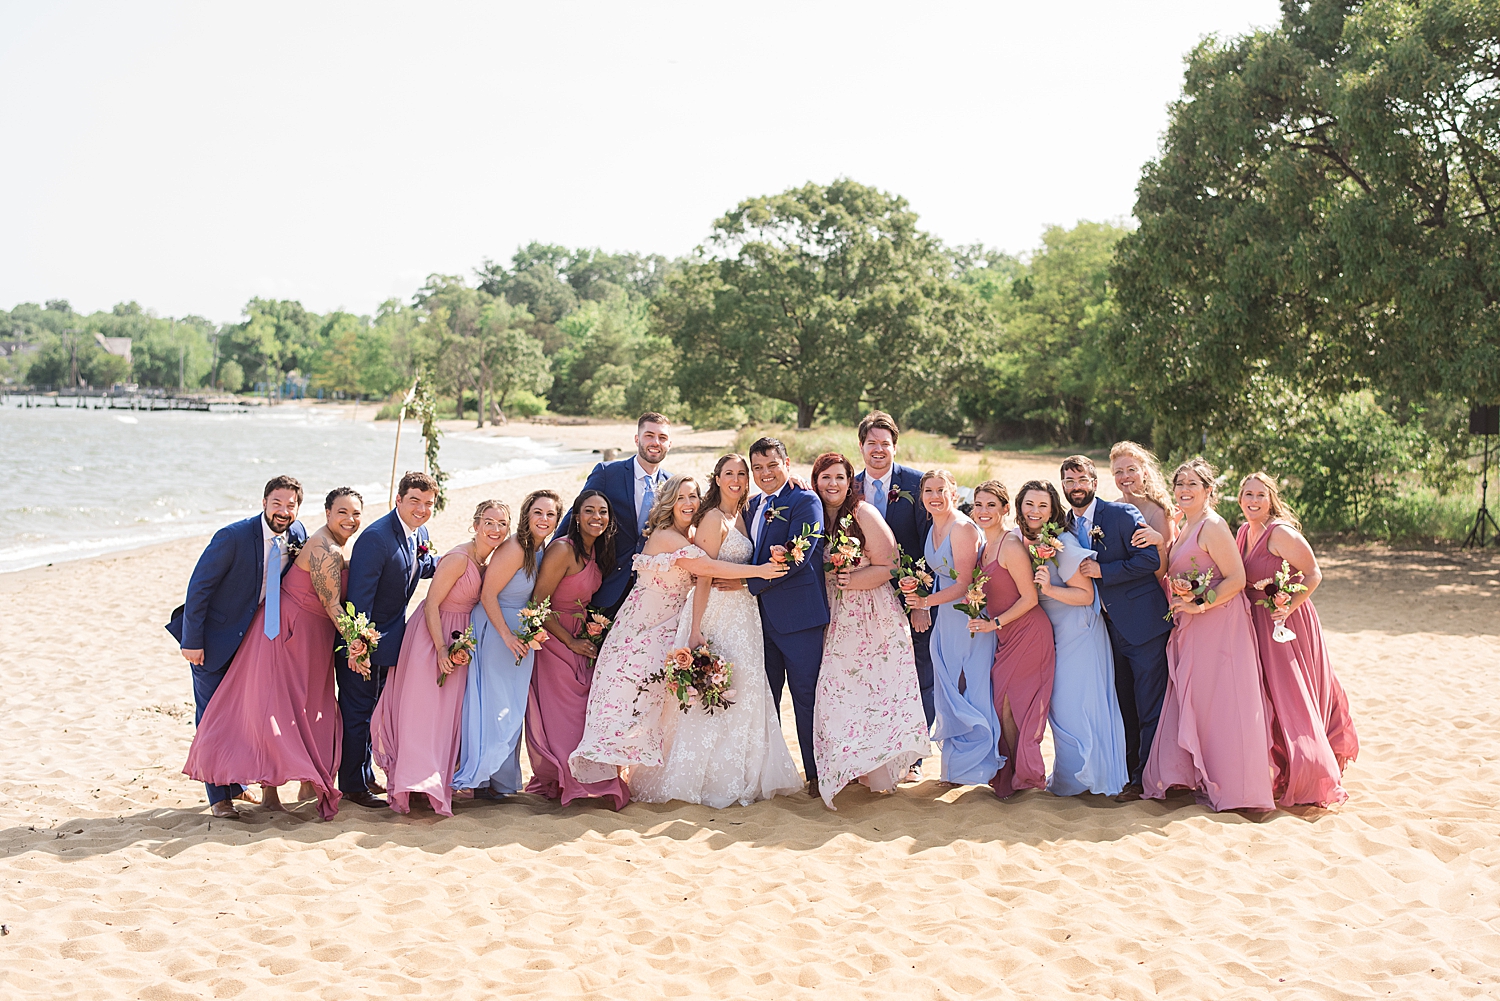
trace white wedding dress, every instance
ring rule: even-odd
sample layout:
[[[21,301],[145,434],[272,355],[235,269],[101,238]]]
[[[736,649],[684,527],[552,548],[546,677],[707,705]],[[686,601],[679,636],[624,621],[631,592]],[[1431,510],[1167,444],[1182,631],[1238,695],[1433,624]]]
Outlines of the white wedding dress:
[[[758,603],[746,588],[733,591],[710,591],[699,628],[713,651],[732,665],[731,686],[737,691],[732,708],[709,715],[696,705],[683,714],[670,699],[664,712],[666,729],[661,766],[635,765],[628,770],[628,783],[632,800],[657,803],[673,800],[722,808],[800,791],[802,783],[783,736],[764,668],[764,649]],[[717,557],[724,562],[748,563],[754,549],[749,539],[731,527]],[[690,635],[695,594],[690,594],[682,611],[675,646],[686,646]]]

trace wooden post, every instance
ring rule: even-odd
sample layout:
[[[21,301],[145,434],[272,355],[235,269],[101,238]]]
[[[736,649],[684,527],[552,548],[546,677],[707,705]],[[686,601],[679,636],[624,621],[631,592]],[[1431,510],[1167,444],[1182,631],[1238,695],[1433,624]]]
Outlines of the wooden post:
[[[403,402],[398,414],[398,422],[396,432],[396,440],[393,455],[392,469],[388,502],[388,510],[394,507],[394,494],[396,482],[396,474],[399,457],[399,445],[405,410],[414,398],[418,381],[414,381]]]

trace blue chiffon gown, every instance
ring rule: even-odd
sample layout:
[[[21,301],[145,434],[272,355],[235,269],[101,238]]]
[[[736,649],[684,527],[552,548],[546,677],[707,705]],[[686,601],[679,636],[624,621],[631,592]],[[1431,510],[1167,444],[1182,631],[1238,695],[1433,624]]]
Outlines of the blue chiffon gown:
[[[481,604],[475,607],[471,619],[476,642],[473,664],[468,673],[463,707],[460,763],[453,784],[454,789],[488,788],[497,795],[510,795],[522,790],[520,746],[535,652],[529,650],[520,665],[501,638]],[[497,594],[497,603],[509,628],[516,633],[521,629],[519,613],[531,598],[535,578],[526,574],[523,566]]]
[[[1090,607],[1065,604],[1042,594],[1039,602],[1053,625],[1056,660],[1049,719],[1053,734],[1055,762],[1047,788],[1057,796],[1070,796],[1085,792],[1108,795],[1119,794],[1128,778],[1125,751],[1125,735],[1115,687],[1112,647],[1097,599]],[[1092,554],[1072,537],[1066,535],[1055,565],[1047,565],[1053,584],[1062,585],[1076,573],[1081,561]]]
[[[969,634],[968,617],[948,602],[933,609],[932,635],[930,645],[934,674],[935,717],[932,736],[941,748],[941,781],[957,784],[988,784],[1006,760],[999,753],[1000,724],[991,696],[991,672],[996,650],[995,633]],[[952,549],[953,530],[935,551],[930,529],[924,545],[924,558],[935,579],[933,588],[935,592],[953,585],[956,565]],[[958,521],[968,521],[961,514]]]

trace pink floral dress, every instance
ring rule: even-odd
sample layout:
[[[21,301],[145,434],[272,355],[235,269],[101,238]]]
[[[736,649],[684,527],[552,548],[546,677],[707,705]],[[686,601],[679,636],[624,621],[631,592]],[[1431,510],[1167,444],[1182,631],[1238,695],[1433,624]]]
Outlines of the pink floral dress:
[[[680,616],[694,583],[693,574],[676,566],[677,559],[706,556],[703,550],[691,544],[671,553],[635,556],[633,566],[638,579],[619,612],[596,662],[583,738],[569,759],[570,770],[579,782],[592,783],[615,778],[621,769],[634,765],[661,766],[665,730],[665,716],[667,695],[662,684],[651,685],[645,693],[638,690],[644,678],[662,668],[675,641]]]

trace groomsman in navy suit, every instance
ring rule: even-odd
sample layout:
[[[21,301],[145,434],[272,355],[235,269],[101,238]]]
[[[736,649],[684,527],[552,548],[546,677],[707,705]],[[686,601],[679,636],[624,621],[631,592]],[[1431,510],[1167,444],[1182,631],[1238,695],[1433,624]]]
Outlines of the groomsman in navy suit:
[[[921,472],[895,463],[899,430],[893,416],[874,410],[859,423],[858,431],[864,470],[855,476],[855,488],[863,491],[863,498],[880,512],[904,553],[914,559],[922,559],[927,535],[931,527],[931,515],[920,502]],[[930,649],[931,613],[924,609],[911,612],[912,635],[921,699],[928,727],[932,726],[935,716],[933,696],[934,680]],[[919,764],[913,771],[920,776]]]
[[[1168,602],[1156,574],[1161,558],[1155,545],[1139,545],[1135,534],[1148,524],[1135,506],[1096,498],[1097,476],[1095,464],[1086,456],[1075,455],[1064,460],[1059,471],[1064,494],[1073,510],[1074,531],[1080,543],[1098,552],[1098,560],[1085,560],[1079,570],[1097,581],[1096,603],[1103,609],[1113,651],[1116,689],[1125,730],[1129,783],[1119,798],[1140,798],[1142,772],[1150,755],[1165,695],[1168,669],[1165,649],[1172,624],[1167,618]]]
[[[788,481],[787,453],[782,441],[762,437],[751,446],[749,457],[752,477],[761,491],[747,506],[746,518],[754,548],[751,564],[767,563],[773,546],[787,547],[789,540],[810,530],[816,538],[799,565],[788,558],[789,573],[775,580],[751,579],[746,584],[757,598],[761,617],[767,674],[778,715],[784,686],[790,688],[809,795],[818,796],[816,763],[813,754],[813,714],[825,633],[830,617],[823,571],[823,505],[815,492]]]
[[[634,581],[633,557],[643,549],[646,540],[642,533],[657,490],[670,476],[661,467],[670,449],[670,421],[661,413],[647,412],[638,417],[635,456],[610,463],[597,463],[584,484],[584,490],[595,489],[605,493],[616,525],[615,546],[616,560],[613,568],[602,567],[603,579],[593,602],[612,618],[627,596]],[[565,537],[571,517],[571,509],[564,513],[555,534],[557,538]]]
[[[192,666],[195,724],[200,721],[262,602],[268,603],[265,624],[268,637],[279,633],[280,582],[308,535],[296,516],[304,495],[299,480],[285,475],[272,478],[264,488],[262,514],[228,525],[215,534],[199,560],[191,576],[184,604],[175,609],[166,628],[179,643],[182,655]],[[238,815],[231,800],[242,791],[240,786],[207,785],[207,793],[214,815],[227,818]]]
[[[420,579],[432,577],[436,568],[425,523],[432,517],[439,485],[429,474],[408,471],[399,482],[396,506],[358,535],[349,561],[347,601],[367,616],[382,636],[371,658],[371,675],[367,678],[349,668],[346,658],[336,660],[338,698],[343,724],[342,754],[338,782],[345,800],[367,807],[382,807],[386,803],[374,793],[369,739],[370,721],[390,667],[397,665],[406,626],[406,609]]]

